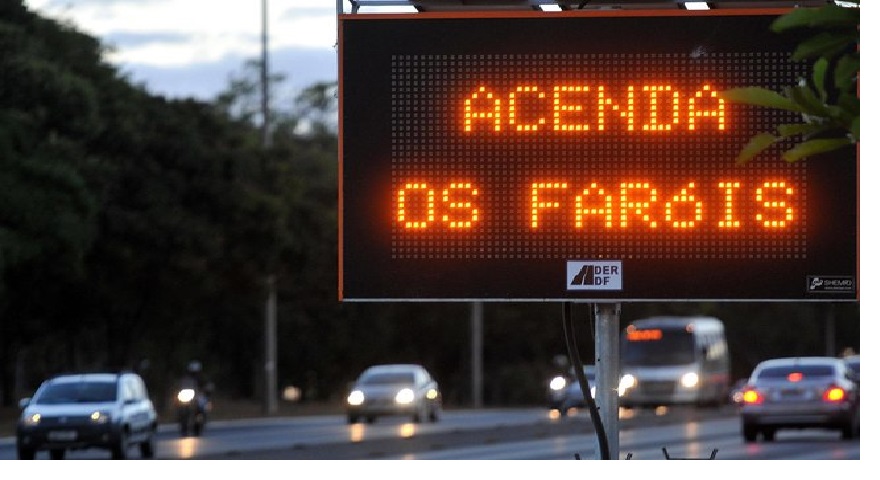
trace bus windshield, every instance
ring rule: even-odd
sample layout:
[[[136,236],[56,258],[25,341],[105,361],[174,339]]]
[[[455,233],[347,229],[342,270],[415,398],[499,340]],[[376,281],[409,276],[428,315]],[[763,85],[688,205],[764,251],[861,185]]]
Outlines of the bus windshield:
[[[641,365],[682,365],[696,362],[696,351],[693,334],[679,330],[661,330],[653,335],[642,335],[635,338],[630,338],[624,333],[621,351],[622,364],[630,366]]]

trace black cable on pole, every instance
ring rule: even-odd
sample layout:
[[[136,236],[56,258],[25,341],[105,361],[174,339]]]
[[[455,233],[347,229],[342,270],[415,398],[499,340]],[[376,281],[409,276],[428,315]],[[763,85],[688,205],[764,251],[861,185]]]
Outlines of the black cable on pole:
[[[610,457],[607,434],[605,430],[599,414],[598,408],[590,392],[591,389],[583,369],[583,365],[579,353],[575,339],[573,320],[571,314],[571,302],[565,302],[564,305],[563,325],[570,362],[573,366],[580,385],[581,392],[589,409],[594,428],[598,437],[600,452],[600,458],[607,461]]]

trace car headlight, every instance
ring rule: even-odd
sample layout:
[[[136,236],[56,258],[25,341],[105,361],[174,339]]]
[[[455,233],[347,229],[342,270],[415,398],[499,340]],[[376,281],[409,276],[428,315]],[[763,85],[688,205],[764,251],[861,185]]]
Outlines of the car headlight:
[[[439,391],[435,389],[431,388],[433,389],[429,389],[425,397],[429,399],[429,400],[433,400],[439,397]]]
[[[96,411],[91,413],[89,417],[91,423],[96,424],[105,424],[110,422],[111,418],[109,414],[105,412],[100,411]]]
[[[414,401],[415,397],[413,390],[409,388],[405,388],[398,391],[398,392],[395,398],[395,402],[402,405],[406,405],[411,403]]]
[[[347,398],[348,404],[352,406],[359,406],[363,404],[365,399],[365,396],[362,390],[352,390]]]
[[[561,376],[555,376],[549,383],[549,387],[552,391],[556,391],[563,390],[566,386],[567,383],[565,378]]]
[[[25,426],[33,427],[39,425],[41,421],[42,417],[40,413],[34,413],[30,414],[22,415],[21,423]]]
[[[680,382],[683,387],[688,389],[695,388],[699,383],[699,377],[697,373],[693,372],[688,372],[682,376]]]
[[[635,377],[631,374],[626,374],[621,377],[619,384],[619,389],[622,393],[629,389],[634,387],[637,382]]]

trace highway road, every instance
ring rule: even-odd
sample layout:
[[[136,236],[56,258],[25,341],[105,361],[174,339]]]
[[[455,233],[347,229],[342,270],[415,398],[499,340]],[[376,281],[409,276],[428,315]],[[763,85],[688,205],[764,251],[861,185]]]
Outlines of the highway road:
[[[210,423],[201,437],[180,437],[173,425],[162,425],[157,443],[157,459],[250,460],[555,460],[598,459],[598,443],[587,411],[561,418],[542,408],[486,409],[446,410],[438,423],[412,424],[407,418],[384,417],[371,424],[348,425],[342,415],[246,419]],[[812,430],[779,432],[776,441],[746,444],[741,437],[738,417],[733,409],[694,409],[681,407],[662,410],[621,410],[619,438],[620,460],[694,459],[737,460],[860,460],[860,439],[842,441],[838,432]],[[98,450],[69,452],[68,459],[109,459],[109,453]],[[0,460],[15,459],[14,438],[0,438]],[[138,448],[131,448],[131,458],[139,458]],[[48,457],[42,452],[37,459]]]

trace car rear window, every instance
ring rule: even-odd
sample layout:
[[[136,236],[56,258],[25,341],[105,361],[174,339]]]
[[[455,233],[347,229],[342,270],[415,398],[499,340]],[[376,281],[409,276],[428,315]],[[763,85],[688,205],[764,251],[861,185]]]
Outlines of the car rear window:
[[[787,366],[769,367],[762,370],[758,375],[758,379],[787,379],[790,373],[801,373],[804,379],[820,378],[825,377],[829,377],[834,375],[834,368],[830,365],[796,365],[792,366]]]
[[[94,403],[111,402],[116,400],[117,390],[115,382],[98,382],[90,381],[88,382],[69,382],[49,384],[36,400],[36,403],[46,405],[72,403]]]

